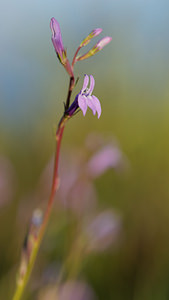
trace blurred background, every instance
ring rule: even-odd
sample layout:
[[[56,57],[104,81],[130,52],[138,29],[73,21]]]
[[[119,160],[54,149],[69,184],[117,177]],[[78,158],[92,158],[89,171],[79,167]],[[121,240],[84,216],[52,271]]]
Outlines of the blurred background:
[[[81,40],[93,29],[99,27],[104,28],[101,37],[107,35],[112,36],[112,42],[94,57],[79,63],[75,66],[75,73],[80,79],[73,93],[72,101],[83,85],[83,74],[93,74],[96,82],[94,93],[100,100],[102,105],[102,115],[99,120],[88,111],[85,119],[81,112],[67,124],[62,145],[62,156],[60,166],[65,182],[58,197],[63,205],[56,204],[34,270],[23,299],[51,300],[55,299],[55,286],[59,271],[74,242],[79,224],[83,224],[84,232],[94,232],[88,240],[88,250],[77,273],[66,277],[60,298],[61,300],[77,299],[162,300],[169,299],[169,103],[168,99],[169,93],[169,2],[165,0],[138,0],[76,1],[55,0],[42,1],[0,0],[0,38],[1,42],[0,69],[0,299],[10,300],[14,290],[16,273],[19,266],[22,244],[34,209],[38,207],[44,209],[48,197],[51,175],[52,159],[55,147],[55,130],[63,110],[69,79],[64,69],[58,61],[51,42],[50,18],[55,17],[60,23],[63,40],[70,61]],[[100,163],[100,156],[102,152],[111,159],[98,175],[93,171],[94,159]],[[76,191],[65,198],[64,188],[68,186],[73,175]],[[80,186],[76,177],[79,172],[83,164]],[[99,236],[96,244],[95,238],[104,227],[109,228]],[[87,167],[91,176],[83,175]],[[81,199],[84,191],[88,191],[85,199]],[[111,151],[105,152],[105,147],[111,147]],[[69,196],[73,199],[68,206]],[[98,221],[92,225],[95,217]],[[78,245],[75,251],[78,256]],[[114,153],[116,160],[112,161]]]

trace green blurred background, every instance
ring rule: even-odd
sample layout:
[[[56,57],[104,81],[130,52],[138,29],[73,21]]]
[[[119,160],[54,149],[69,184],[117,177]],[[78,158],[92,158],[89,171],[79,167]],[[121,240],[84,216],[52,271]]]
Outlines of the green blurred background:
[[[1,194],[0,205],[0,299],[10,299],[15,284],[15,275],[20,257],[20,250],[32,211],[27,208],[26,195],[31,195],[43,170],[54,152],[56,126],[62,112],[68,84],[68,76],[58,61],[53,49],[49,24],[51,17],[55,17],[60,23],[64,44],[67,49],[68,57],[71,58],[82,39],[93,29],[99,27],[103,28],[102,38],[105,34],[112,36],[112,42],[104,50],[88,60],[77,64],[75,71],[76,76],[81,76],[74,93],[74,97],[81,87],[84,74],[93,74],[96,80],[95,95],[100,99],[102,106],[102,115],[99,121],[88,112],[84,119],[81,113],[70,121],[65,131],[62,149],[77,146],[82,147],[87,136],[91,131],[114,136],[128,160],[130,166],[126,172],[115,173],[112,169],[95,181],[101,207],[112,208],[119,212],[122,217],[122,234],[121,243],[109,252],[93,256],[82,272],[99,299],[169,300],[169,103],[168,99],[169,93],[168,83],[169,78],[169,3],[165,0],[138,0],[76,1],[39,0],[19,1],[1,1],[0,18],[0,38],[1,42],[0,73],[0,159],[10,165],[12,174],[7,186],[10,201],[4,200],[5,196]],[[45,250],[45,243],[50,243],[46,235],[34,272],[41,273],[47,264],[58,256]],[[29,196],[30,208],[36,208],[37,203]],[[48,234],[57,226],[56,220],[52,220]],[[28,299],[39,299],[36,294]],[[25,215],[21,217],[23,210]]]

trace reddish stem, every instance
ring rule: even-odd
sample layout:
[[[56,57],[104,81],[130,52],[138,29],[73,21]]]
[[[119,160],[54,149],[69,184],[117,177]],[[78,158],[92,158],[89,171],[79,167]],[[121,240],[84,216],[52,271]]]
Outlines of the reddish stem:
[[[76,51],[72,61],[72,67],[73,69],[75,62],[76,64],[76,57],[81,48],[80,46],[79,46]]]
[[[54,169],[53,174],[53,178],[51,192],[50,196],[45,213],[42,225],[41,226],[41,227],[39,235],[39,240],[41,240],[43,236],[51,211],[54,200],[54,197],[57,190],[59,186],[59,181],[58,170],[59,160],[60,148],[63,134],[65,126],[63,125],[62,127],[61,125],[57,132],[57,143],[55,157]]]

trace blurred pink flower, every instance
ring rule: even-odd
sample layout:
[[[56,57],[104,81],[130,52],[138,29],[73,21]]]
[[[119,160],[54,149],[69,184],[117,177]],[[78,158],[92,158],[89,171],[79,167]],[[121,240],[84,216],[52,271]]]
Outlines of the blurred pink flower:
[[[62,153],[61,158],[59,174],[60,174],[60,186],[56,196],[57,200],[55,203],[57,210],[70,210],[77,216],[81,216],[94,211],[97,205],[97,194],[93,180],[95,178],[102,175],[106,171],[111,168],[119,169],[125,163],[125,157],[116,143],[111,141],[100,135],[93,133],[87,139],[87,149],[83,148],[70,148]],[[27,212],[32,210],[32,204],[42,209],[46,204],[46,200],[50,193],[53,168],[53,157],[48,163],[41,175],[38,185],[36,190],[25,198],[24,205],[26,208],[25,213],[22,208],[21,216],[24,218],[30,218],[30,214]]]
[[[87,238],[87,251],[102,251],[106,250],[109,246],[115,242],[119,234],[121,226],[120,216],[110,210],[107,210],[97,215],[90,220],[87,220],[85,228],[85,230]]]
[[[85,214],[86,212],[90,211],[96,207],[96,200],[97,202],[96,192],[93,183],[85,175],[85,163],[86,159],[83,152],[74,149],[72,152],[66,153],[62,157],[61,168],[60,172],[61,178],[60,188],[58,192],[58,197],[63,207],[71,210],[77,215]]]
[[[91,159],[89,161],[87,165],[87,173],[93,178],[97,177],[101,175],[106,171],[111,168],[117,168],[120,164],[122,160],[122,153],[120,149],[115,146],[111,144],[102,147],[102,149],[95,153]]]
[[[39,294],[38,300],[57,300],[55,299],[62,300],[95,300],[94,292],[93,291],[89,285],[83,281],[76,281],[70,280],[72,281],[68,281],[60,286],[59,288],[54,285],[50,285],[45,288],[42,289]]]
[[[96,192],[93,184],[90,179],[87,178],[85,174],[85,168],[86,158],[83,151],[74,148],[64,152],[61,156],[60,171],[60,186],[56,196],[57,200],[55,203],[55,207],[57,207],[57,209],[66,210],[68,209],[78,216],[92,210],[96,207],[96,203],[97,199]],[[50,192],[52,177],[51,175],[53,171],[53,157],[48,163],[44,169],[40,177],[39,182],[35,191],[29,195],[28,195],[20,202],[23,203],[24,201],[24,207],[28,207],[24,213],[23,207],[21,211],[21,217],[28,218],[25,214],[27,210],[32,211],[32,204],[42,208],[46,204],[46,200],[49,196]]]
[[[89,180],[83,179],[78,181],[77,181],[70,191],[66,201],[66,207],[71,209],[72,211],[78,215],[83,215],[90,211],[92,211],[96,206],[96,194],[95,189],[93,185]]]
[[[84,282],[80,281],[68,281],[68,282],[62,285],[59,290],[59,295],[58,299],[61,300],[91,300],[95,299],[94,294],[90,287]]]

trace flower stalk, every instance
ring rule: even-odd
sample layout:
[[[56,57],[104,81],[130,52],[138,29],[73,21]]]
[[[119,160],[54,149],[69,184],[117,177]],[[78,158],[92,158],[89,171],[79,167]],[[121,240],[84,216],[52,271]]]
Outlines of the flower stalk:
[[[74,70],[73,72],[74,65],[78,60],[82,60],[94,54],[102,49],[110,40],[110,38],[105,41],[96,44],[95,53],[90,54],[90,50],[87,55],[77,58],[77,55],[80,49],[89,43],[91,39],[101,33],[102,29],[98,28],[92,31],[82,42],[76,51],[71,66],[68,59],[66,51],[63,45],[60,27],[58,22],[52,17],[50,25],[52,32],[52,41],[55,51],[60,62],[66,70],[70,78],[68,92],[63,115],[60,120],[56,134],[56,145],[55,158],[52,183],[50,195],[44,215],[42,222],[36,227],[30,227],[23,250],[21,262],[17,284],[15,292],[12,300],[20,300],[22,296],[33,269],[38,252],[50,217],[56,193],[59,187],[60,181],[58,171],[61,144],[66,123],[73,116],[79,107],[85,116],[88,106],[92,111],[94,115],[97,112],[99,118],[101,114],[101,106],[99,100],[92,94],[94,87],[94,77],[90,74],[90,87],[88,88],[89,77],[86,74],[85,77],[83,87],[79,94],[75,98],[74,102],[70,105],[70,100],[73,89],[75,87],[75,83]]]

